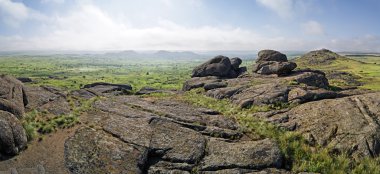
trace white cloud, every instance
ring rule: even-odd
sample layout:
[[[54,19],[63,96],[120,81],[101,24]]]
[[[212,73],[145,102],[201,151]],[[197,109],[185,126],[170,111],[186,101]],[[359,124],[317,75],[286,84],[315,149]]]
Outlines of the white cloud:
[[[325,34],[324,28],[323,27],[320,23],[316,21],[311,20],[305,23],[301,24],[301,27],[304,33],[310,35],[316,35],[320,36]]]
[[[9,0],[0,0],[0,6],[1,20],[5,23],[11,26],[17,26],[19,23],[20,22],[26,19],[27,19],[29,14],[28,9],[23,3],[13,2]]]
[[[163,49],[170,50],[255,50],[266,49],[289,50],[311,50],[325,47],[334,50],[348,50],[363,51],[367,50],[380,51],[380,36],[367,35],[359,38],[349,39],[333,39],[325,37],[315,40],[308,38],[293,38],[281,36],[281,31],[269,25],[262,27],[274,34],[266,35],[262,34],[250,29],[235,27],[230,27],[210,26],[206,25],[195,27],[191,27],[177,23],[163,17],[158,17],[159,20],[153,24],[141,26],[129,21],[130,16],[126,15],[120,18],[91,3],[91,1],[78,3],[75,8],[70,9],[63,14],[58,14],[55,16],[45,17],[34,11],[26,7],[21,3],[16,3],[6,0],[0,0],[1,8],[3,8],[11,2],[11,7],[15,9],[19,13],[5,12],[0,12],[9,15],[16,21],[25,21],[25,20],[42,18],[36,30],[41,32],[29,36],[14,34],[16,35],[0,36],[0,51],[23,50],[92,50],[96,51],[107,50],[127,50],[131,49],[140,50],[159,50]],[[310,21],[300,26],[311,34],[324,34],[323,27],[317,21]],[[171,3],[178,1],[167,1]],[[34,13],[34,17],[29,16]]]
[[[53,3],[62,4],[66,1],[64,0],[41,0],[41,3]]]
[[[294,7],[293,9],[294,4],[293,0],[255,0],[259,3],[270,9],[278,14],[280,17],[285,18],[291,18],[294,14]]]
[[[0,20],[7,25],[11,27],[19,27],[20,24],[25,21],[29,19],[37,20],[41,20],[46,19],[46,17],[40,13],[25,6],[23,3],[19,2],[14,2],[10,0],[0,0],[0,13],[1,15]]]

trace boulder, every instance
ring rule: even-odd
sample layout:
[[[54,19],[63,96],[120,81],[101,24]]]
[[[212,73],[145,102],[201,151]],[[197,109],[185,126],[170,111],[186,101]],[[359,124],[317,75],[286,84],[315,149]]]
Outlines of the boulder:
[[[25,110],[24,107],[28,104],[28,100],[24,86],[20,81],[12,77],[5,75],[1,75],[0,78],[0,110],[2,110],[7,111],[13,114],[18,118],[22,118],[24,114]]]
[[[229,58],[224,56],[217,56],[212,59],[196,67],[192,72],[192,77],[199,77],[212,76],[225,77],[229,75],[229,71],[231,70],[231,63]]]
[[[258,53],[258,57],[256,61],[256,64],[253,65],[253,73],[255,73],[265,75],[275,74],[280,75],[286,75],[290,74],[292,70],[294,70],[297,66],[297,64],[293,62],[288,62],[286,55],[283,54],[277,51],[271,50],[263,50]]]
[[[25,149],[27,144],[27,137],[24,129],[20,121],[12,114],[8,112],[4,111],[0,111],[0,153],[3,155],[14,155],[18,154],[21,150]]]
[[[236,70],[238,70],[240,65],[242,62],[242,60],[240,58],[236,57],[231,59],[230,58],[232,68]]]
[[[230,60],[228,57],[222,56],[221,55],[215,57],[208,61],[194,68],[192,72],[192,76],[190,77],[199,77],[214,76],[218,77],[235,78],[240,75],[241,71],[239,67],[242,61],[240,58],[234,58]]]
[[[257,62],[269,61],[284,62],[288,62],[287,57],[286,55],[274,50],[262,50],[258,52],[258,57],[256,61]]]
[[[280,62],[270,61],[266,61],[264,62],[259,62],[254,65],[253,72],[260,74],[267,75],[271,74],[284,75],[288,74],[298,66],[293,62]]]

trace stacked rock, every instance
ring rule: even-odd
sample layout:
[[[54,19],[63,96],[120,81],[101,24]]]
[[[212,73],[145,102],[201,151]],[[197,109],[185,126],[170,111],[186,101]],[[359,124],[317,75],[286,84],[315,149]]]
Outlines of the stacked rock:
[[[242,60],[241,59],[236,57],[231,59],[225,56],[219,56],[215,57],[204,63],[196,67],[192,72],[192,77],[200,77],[213,76],[231,78],[235,78],[246,71],[246,67],[239,67],[242,62]]]
[[[268,75],[273,74],[282,75],[286,75],[288,74],[297,67],[297,64],[293,62],[288,62],[287,57],[286,55],[274,50],[263,50],[258,53],[258,58],[256,61],[256,63],[253,68],[253,72],[259,74]]]

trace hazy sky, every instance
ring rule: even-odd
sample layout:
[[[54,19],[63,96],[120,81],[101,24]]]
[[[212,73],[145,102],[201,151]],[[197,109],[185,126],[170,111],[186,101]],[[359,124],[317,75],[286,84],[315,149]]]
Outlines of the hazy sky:
[[[380,52],[380,0],[0,0],[0,51],[21,50],[159,50],[256,50],[268,48],[282,50],[299,50],[304,51],[322,48],[327,48],[337,51],[369,51]]]

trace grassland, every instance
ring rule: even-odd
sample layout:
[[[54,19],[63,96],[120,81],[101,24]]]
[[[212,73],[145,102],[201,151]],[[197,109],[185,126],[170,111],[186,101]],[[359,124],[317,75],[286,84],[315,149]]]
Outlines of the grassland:
[[[115,59],[99,58],[87,56],[83,57],[55,55],[57,56],[6,56],[0,57],[0,74],[9,74],[18,77],[28,77],[34,80],[33,85],[49,85],[59,87],[70,90],[78,89],[84,85],[95,82],[104,82],[126,84],[131,84],[135,90],[145,86],[149,86],[159,88],[165,88],[180,89],[182,83],[189,75],[193,66],[200,62],[179,62],[167,60],[157,61],[154,60],[144,61],[124,59]]]

